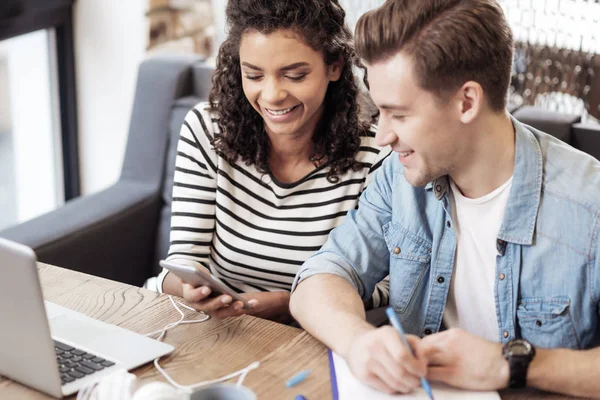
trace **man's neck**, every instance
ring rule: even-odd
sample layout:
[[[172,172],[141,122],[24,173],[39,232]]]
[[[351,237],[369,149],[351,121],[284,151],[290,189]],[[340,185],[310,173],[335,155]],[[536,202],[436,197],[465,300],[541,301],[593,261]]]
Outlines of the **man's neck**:
[[[489,115],[476,123],[475,132],[472,136],[473,141],[470,147],[470,153],[460,167],[451,173],[451,177],[464,196],[470,198],[479,198],[493,191],[507,181],[514,174],[515,156],[515,131],[510,116],[506,113]]]

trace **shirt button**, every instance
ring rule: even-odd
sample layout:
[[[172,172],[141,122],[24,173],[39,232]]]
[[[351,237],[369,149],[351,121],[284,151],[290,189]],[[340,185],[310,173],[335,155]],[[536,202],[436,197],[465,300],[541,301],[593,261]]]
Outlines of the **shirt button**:
[[[504,241],[500,239],[498,239],[497,242],[498,245],[500,246],[504,245]]]
[[[433,333],[432,332],[431,329],[428,328],[424,330],[425,335],[429,335]]]
[[[393,250],[394,254],[396,254],[396,255],[400,253],[401,251],[402,250],[398,247],[395,247]]]
[[[503,336],[504,338],[508,338],[509,334],[507,331],[504,331]]]
[[[446,224],[448,228],[451,228],[451,222],[449,221],[447,221],[447,224]]]
[[[501,281],[505,279],[505,273],[504,275],[503,273],[499,275],[499,278]]]
[[[441,284],[443,284],[445,282],[445,278],[443,276],[439,276],[437,279],[437,282]]]

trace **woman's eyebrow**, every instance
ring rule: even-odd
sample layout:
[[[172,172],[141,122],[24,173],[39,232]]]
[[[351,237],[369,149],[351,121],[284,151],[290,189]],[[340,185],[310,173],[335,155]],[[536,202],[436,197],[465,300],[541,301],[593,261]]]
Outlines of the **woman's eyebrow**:
[[[279,70],[283,71],[287,71],[302,67],[306,67],[311,66],[306,62],[298,62],[283,67]],[[259,71],[262,71],[262,68],[259,67],[254,65],[247,62],[242,62],[241,65],[248,68]]]

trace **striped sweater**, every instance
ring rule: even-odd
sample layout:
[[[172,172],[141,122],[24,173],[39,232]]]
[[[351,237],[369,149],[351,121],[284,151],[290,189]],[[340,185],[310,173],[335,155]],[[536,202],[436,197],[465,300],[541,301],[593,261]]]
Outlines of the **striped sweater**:
[[[240,161],[232,165],[217,154],[211,144],[215,134],[219,134],[216,116],[209,111],[207,103],[200,103],[188,113],[182,127],[178,144],[174,180],[169,253],[167,260],[194,266],[200,264],[209,269],[214,277],[237,292],[290,290],[296,273],[305,260],[324,244],[330,231],[342,222],[348,210],[357,207],[359,197],[383,161],[392,152],[389,147],[381,149],[375,145],[373,136],[362,137],[360,149],[356,157],[365,167],[358,171],[349,170],[335,183],[328,182],[326,178],[328,167],[326,163],[295,183],[281,183],[271,174],[262,173]],[[381,282],[373,296],[374,306],[386,304],[388,297],[387,282]],[[159,291],[167,271],[163,270],[158,279]]]

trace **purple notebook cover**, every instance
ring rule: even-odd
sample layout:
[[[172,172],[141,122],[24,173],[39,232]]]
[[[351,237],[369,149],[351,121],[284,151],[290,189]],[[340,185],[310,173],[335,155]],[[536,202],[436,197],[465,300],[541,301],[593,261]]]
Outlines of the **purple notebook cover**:
[[[337,383],[335,368],[332,351],[328,348],[328,355],[330,370],[330,376],[332,392],[332,396],[333,400],[339,400],[338,386]]]

